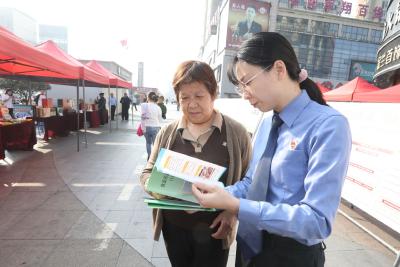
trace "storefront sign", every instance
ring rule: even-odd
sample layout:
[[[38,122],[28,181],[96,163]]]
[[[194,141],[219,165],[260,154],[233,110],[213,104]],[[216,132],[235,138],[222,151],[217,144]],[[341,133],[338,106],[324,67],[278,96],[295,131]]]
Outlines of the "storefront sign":
[[[380,76],[381,75],[387,72],[395,70],[399,68],[400,68],[400,41],[399,36],[394,39],[380,48],[378,52],[377,59],[376,73],[374,77]]]
[[[320,1],[314,0],[306,0],[302,1],[298,0],[288,0],[286,6],[285,3],[279,3],[280,7],[283,7],[299,9],[304,9],[309,11],[313,11],[322,12],[333,14],[339,16],[357,19],[375,21],[380,21],[384,19],[384,15],[383,0],[324,0]]]

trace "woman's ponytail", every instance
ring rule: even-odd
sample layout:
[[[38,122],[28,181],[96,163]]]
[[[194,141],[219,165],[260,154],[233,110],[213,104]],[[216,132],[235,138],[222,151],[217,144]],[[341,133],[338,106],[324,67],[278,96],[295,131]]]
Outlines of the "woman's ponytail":
[[[306,90],[307,93],[311,100],[312,100],[322,105],[327,105],[326,101],[324,100],[322,92],[320,90],[315,82],[308,78],[305,79],[305,80],[300,83],[300,88]]]

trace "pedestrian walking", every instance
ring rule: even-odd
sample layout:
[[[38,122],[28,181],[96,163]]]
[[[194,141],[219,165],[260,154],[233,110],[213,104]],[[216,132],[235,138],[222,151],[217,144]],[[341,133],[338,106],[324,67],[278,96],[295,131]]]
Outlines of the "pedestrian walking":
[[[167,108],[165,104],[164,103],[164,98],[165,97],[162,96],[158,97],[158,99],[157,103],[161,109],[162,113],[162,118],[165,119],[166,119]]]
[[[162,115],[161,109],[157,104],[158,96],[153,92],[149,92],[147,99],[147,103],[141,103],[141,125],[144,132],[145,140],[146,138],[146,143],[147,159],[149,159],[151,152],[151,148],[154,143],[157,134],[161,127]]]
[[[115,98],[113,93],[110,93],[109,104],[110,102],[111,112],[111,119],[113,122],[114,118],[117,105],[117,99]]]
[[[128,96],[127,93],[124,93],[124,95],[121,99],[120,102],[122,105],[122,120],[128,120],[129,118],[129,112],[130,105],[132,101]]]

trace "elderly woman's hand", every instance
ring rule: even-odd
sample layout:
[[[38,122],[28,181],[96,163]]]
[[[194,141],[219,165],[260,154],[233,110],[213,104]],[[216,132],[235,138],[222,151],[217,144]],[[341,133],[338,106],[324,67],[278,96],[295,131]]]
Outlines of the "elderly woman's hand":
[[[213,228],[219,225],[217,232],[211,235],[213,238],[218,239],[223,239],[225,238],[233,231],[237,221],[237,216],[227,211],[224,211],[218,215],[210,226],[210,228]]]
[[[208,208],[214,208],[226,210],[235,215],[238,213],[239,205],[239,200],[223,189],[217,186],[209,185],[201,183],[196,183],[192,185],[192,191],[194,195],[198,201],[201,206]]]

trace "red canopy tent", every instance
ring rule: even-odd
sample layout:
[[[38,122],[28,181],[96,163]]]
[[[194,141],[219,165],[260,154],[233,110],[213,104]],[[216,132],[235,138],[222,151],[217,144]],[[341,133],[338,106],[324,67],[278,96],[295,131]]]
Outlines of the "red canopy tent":
[[[96,86],[108,86],[109,79],[89,69],[85,71],[84,65],[79,66],[71,56],[59,53],[54,56],[35,47],[27,43],[12,33],[5,29],[0,27],[0,75],[9,78],[28,78],[31,80],[36,80],[74,85],[77,84],[77,103],[79,103],[79,80],[82,80],[83,87],[88,73],[90,77],[87,81]],[[77,147],[79,152],[79,134],[77,134]],[[77,118],[79,130],[79,111]],[[85,128],[85,138],[86,136],[86,126]],[[55,53],[55,48],[53,52]]]
[[[400,85],[396,85],[385,89],[372,92],[354,94],[353,101],[358,102],[365,102],[386,103],[400,103]]]
[[[78,76],[73,66],[67,64],[35,48],[4,28],[0,27],[0,75],[5,76],[22,76],[49,77],[65,79],[76,79]]]
[[[108,77],[99,73],[88,67],[83,64],[65,52],[61,49],[53,42],[53,41],[49,40],[45,42],[36,46],[37,49],[48,54],[57,59],[69,65],[73,66],[78,74],[80,79],[87,81],[92,85],[102,86],[108,86],[109,82]]]
[[[85,102],[85,86],[96,86],[109,87],[110,83],[110,79],[109,79],[108,75],[104,75],[83,64],[65,52],[56,45],[53,41],[49,40],[35,47],[39,50],[45,52],[54,57],[66,63],[74,66],[79,74],[79,78],[82,80],[83,94],[83,98]],[[86,123],[85,126],[85,144],[87,144],[86,137]],[[86,110],[84,110],[84,121],[86,121]],[[85,80],[86,81],[90,82],[85,84]],[[103,117],[103,114],[99,115]]]
[[[96,61],[94,60],[92,60],[86,64],[86,66],[107,77],[108,77],[110,85],[116,87],[120,87],[130,89],[132,88],[132,84],[120,78],[112,73],[111,72]]]
[[[95,60],[91,60],[85,65],[87,66],[109,78],[109,82],[111,86],[116,87],[123,88],[132,89],[132,84],[120,78],[112,73],[111,72],[96,61]],[[116,127],[118,130],[118,118],[116,121]],[[118,89],[116,92],[116,96],[118,99]],[[109,125],[110,128],[109,129],[111,133],[111,122]],[[109,87],[108,93],[110,96],[110,89]],[[132,114],[132,121],[133,119],[133,112]],[[111,110],[111,106],[110,106],[110,110]],[[109,100],[109,106],[110,102]]]
[[[325,93],[331,91],[329,88],[325,87],[319,83],[316,83],[318,87],[321,92],[321,93]]]
[[[380,90],[380,89],[369,83],[365,80],[360,77],[356,77],[356,78],[352,80],[338,88],[325,93],[324,92],[324,97],[326,101],[333,101],[350,102],[353,100],[353,96],[356,94],[363,92],[370,92]]]

